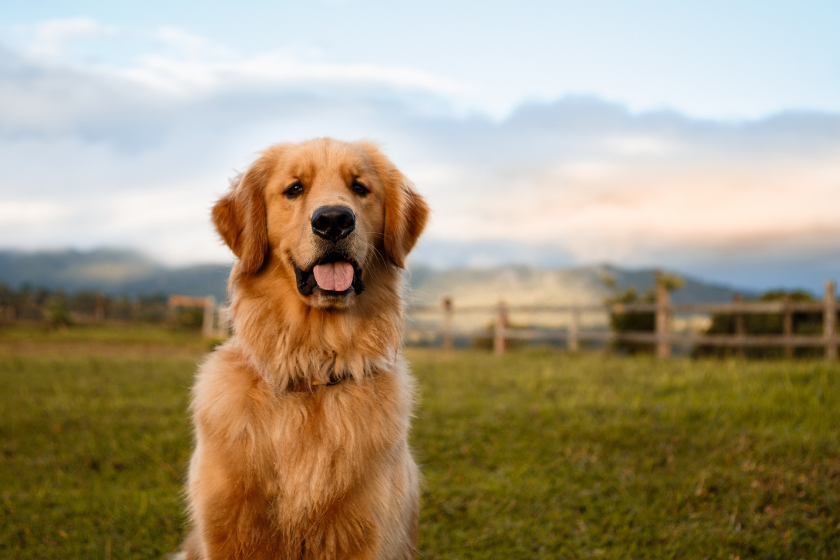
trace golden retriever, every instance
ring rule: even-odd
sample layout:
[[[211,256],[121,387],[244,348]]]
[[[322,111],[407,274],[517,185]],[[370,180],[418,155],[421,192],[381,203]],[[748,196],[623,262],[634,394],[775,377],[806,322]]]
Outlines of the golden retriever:
[[[410,559],[416,555],[419,509],[419,474],[407,441],[415,386],[399,351],[402,329],[401,268],[427,222],[428,207],[401,172],[370,142],[347,143],[325,138],[294,144],[279,144],[267,149],[214,206],[211,217],[221,237],[238,258],[230,276],[233,336],[199,367],[190,404],[195,428],[195,448],[189,467],[187,494],[192,530],[184,543],[182,557],[192,559]]]

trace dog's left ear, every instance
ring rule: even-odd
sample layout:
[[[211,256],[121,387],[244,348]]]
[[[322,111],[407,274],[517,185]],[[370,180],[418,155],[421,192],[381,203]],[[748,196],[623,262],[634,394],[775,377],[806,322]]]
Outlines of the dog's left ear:
[[[373,160],[386,189],[384,219],[384,247],[385,257],[397,267],[405,269],[405,259],[414,246],[425,227],[429,216],[429,208],[422,196],[415,192],[411,183],[372,143],[362,142],[363,146]]]
[[[385,237],[384,242],[386,255],[397,267],[405,268],[405,260],[408,254],[412,250],[425,227],[429,216],[429,207],[423,198],[413,190],[411,183],[403,176],[397,193],[390,205],[386,199],[385,218]]]
[[[212,220],[220,236],[239,259],[242,272],[252,275],[262,267],[268,247],[266,213],[264,190],[271,173],[272,166],[276,159],[277,146],[266,151],[248,170],[231,181],[231,188],[214,206],[212,212]]]

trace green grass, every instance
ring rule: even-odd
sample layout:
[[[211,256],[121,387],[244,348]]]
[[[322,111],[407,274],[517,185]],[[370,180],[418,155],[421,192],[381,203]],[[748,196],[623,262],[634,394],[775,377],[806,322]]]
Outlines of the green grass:
[[[0,460],[0,483],[3,515],[0,524],[0,558],[106,558],[106,549],[113,558],[156,558],[178,546],[183,524],[182,505],[179,493],[190,446],[190,432],[186,410],[190,380],[195,361],[187,358],[72,358],[0,357],[0,438],[3,456]]]
[[[133,354],[147,350],[156,354],[171,354],[174,349],[180,354],[192,352],[203,352],[209,349],[212,342],[202,338],[199,331],[186,329],[169,329],[154,325],[137,325],[121,326],[91,326],[64,328],[5,327],[0,331],[0,352],[15,354],[76,354],[89,355],[118,353],[127,351]]]
[[[578,357],[538,350],[515,352],[499,360],[490,354],[409,350],[408,354],[420,383],[421,403],[414,423],[413,444],[425,478],[420,544],[423,558],[840,558],[840,367],[817,362],[657,361],[641,358]],[[4,330],[0,339],[0,385],[0,558],[158,558],[176,548],[183,534],[181,487],[191,445],[186,406],[199,343],[187,340],[184,354],[115,356],[107,346],[128,344],[131,334],[74,334],[85,351],[62,357],[52,352],[17,351]]]
[[[840,558],[840,368],[819,363],[662,362],[641,358],[564,357],[553,353],[534,351],[509,355],[500,360],[488,355],[411,353],[422,386],[423,402],[413,433],[427,480],[421,533],[424,553],[429,558],[822,558]]]

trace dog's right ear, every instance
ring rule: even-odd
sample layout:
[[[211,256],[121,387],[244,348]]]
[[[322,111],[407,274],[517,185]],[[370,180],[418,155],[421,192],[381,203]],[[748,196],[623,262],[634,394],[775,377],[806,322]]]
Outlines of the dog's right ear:
[[[246,172],[231,180],[231,189],[214,205],[212,212],[212,221],[223,240],[239,259],[242,272],[249,274],[255,273],[262,267],[268,247],[266,212],[264,190],[271,173],[272,164],[275,160],[274,154],[267,150]]]

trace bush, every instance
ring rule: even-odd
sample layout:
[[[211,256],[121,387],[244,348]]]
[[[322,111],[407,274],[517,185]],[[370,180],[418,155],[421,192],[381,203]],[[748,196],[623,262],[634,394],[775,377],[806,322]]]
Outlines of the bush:
[[[480,336],[473,338],[472,347],[479,350],[485,350],[490,351],[494,350],[495,342],[495,322],[490,322],[486,328],[488,334],[485,336]],[[523,348],[529,346],[529,341],[524,339],[516,338],[506,338],[506,346],[508,350],[513,350]],[[522,325],[517,325],[508,323],[508,330],[514,330],[526,328]]]
[[[73,324],[67,298],[63,292],[57,292],[46,300],[46,307],[48,314],[48,319],[51,326],[56,327],[66,327]]]
[[[744,335],[779,335],[784,333],[784,313],[771,313],[755,314],[743,314]],[[796,312],[792,313],[793,333],[797,335],[820,335],[823,331],[823,321],[822,312]],[[711,324],[704,334],[710,335],[736,335],[736,318],[735,314],[713,314]],[[754,301],[767,302],[783,301],[786,295],[790,296],[790,302],[810,302],[817,301],[808,293],[801,291],[772,291],[764,294]],[[739,348],[704,345],[696,345],[692,352],[693,357],[724,357],[733,356],[740,353]],[[780,346],[775,347],[747,347],[743,349],[743,355],[748,358],[784,358],[784,348]],[[821,357],[824,350],[820,347],[795,347],[793,353],[794,357],[805,358]]]
[[[186,329],[201,329],[203,324],[204,314],[204,309],[200,307],[182,307],[177,309],[177,311],[174,317],[174,327]]]
[[[655,312],[625,312],[623,313],[610,313],[610,324],[612,331],[616,333],[655,332]],[[629,287],[623,292],[606,299],[604,303],[614,304],[655,303],[655,294],[653,290],[648,290],[639,296],[635,287]],[[654,349],[654,344],[641,342],[614,340],[611,345],[613,350],[619,353],[635,355],[652,353]]]
[[[655,312],[624,312],[622,313],[610,313],[610,325],[613,332],[618,333],[655,333]],[[656,302],[655,288],[649,288],[639,295],[636,287],[630,286],[623,291],[619,290],[614,278],[608,275],[602,275],[601,280],[614,294],[603,299],[606,305],[623,304],[650,304]],[[652,354],[656,344],[649,343],[614,340],[611,345],[612,349],[621,354]],[[656,273],[656,284],[663,286],[670,292],[678,289],[684,286],[685,282],[681,277],[671,274]]]

